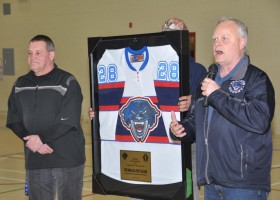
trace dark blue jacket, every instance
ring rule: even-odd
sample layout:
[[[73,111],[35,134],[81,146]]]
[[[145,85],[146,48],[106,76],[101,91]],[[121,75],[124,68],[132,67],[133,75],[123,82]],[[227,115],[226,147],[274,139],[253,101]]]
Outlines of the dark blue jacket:
[[[205,184],[214,183],[228,187],[251,189],[260,189],[266,191],[270,191],[270,176],[272,157],[272,145],[271,122],[274,114],[275,104],[275,100],[274,89],[269,78],[265,72],[245,61],[229,80],[222,83],[221,88],[213,92],[208,98],[209,107],[203,107],[204,98],[201,93],[200,87],[197,87],[196,93],[193,96],[191,107],[186,117],[182,122],[187,134],[184,138],[180,138],[183,141],[196,138],[197,152],[197,181],[200,186]],[[208,124],[208,112],[210,105],[213,109],[212,116]]]

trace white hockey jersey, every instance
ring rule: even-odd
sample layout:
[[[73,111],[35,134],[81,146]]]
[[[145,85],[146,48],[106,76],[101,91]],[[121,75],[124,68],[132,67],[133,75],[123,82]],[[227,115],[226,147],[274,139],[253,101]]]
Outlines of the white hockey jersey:
[[[164,46],[148,47],[144,47],[136,52],[128,47],[120,49],[106,50],[99,61],[97,66],[98,76],[98,92],[101,147],[101,171],[106,175],[117,180],[128,182],[135,182],[127,180],[121,180],[120,175],[120,150],[137,151],[146,151],[151,152],[152,180],[151,184],[168,184],[182,181],[181,158],[181,147],[178,143],[174,143],[169,136],[169,125],[171,121],[170,111],[174,111],[179,119],[178,101],[179,95],[179,65],[178,56],[175,50],[169,44]]]

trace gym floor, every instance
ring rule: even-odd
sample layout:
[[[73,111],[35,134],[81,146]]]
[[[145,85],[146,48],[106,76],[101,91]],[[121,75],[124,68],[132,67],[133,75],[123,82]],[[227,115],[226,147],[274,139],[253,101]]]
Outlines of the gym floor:
[[[24,163],[23,144],[9,129],[5,128],[5,123],[6,121],[4,117],[0,117],[0,138],[1,136],[0,145],[1,150],[0,159],[0,200],[29,200],[24,194],[24,190],[25,174]],[[91,135],[91,131],[90,124],[86,122],[83,126],[86,139],[86,153],[87,159],[85,167],[84,179],[83,196],[83,200],[127,200],[130,198],[119,196],[103,195],[93,194],[91,190],[92,186],[92,158]],[[273,159],[271,175],[271,186],[272,190],[269,196],[269,200],[280,200],[280,135],[273,135]],[[200,192],[200,196],[199,200],[203,200],[203,187]]]

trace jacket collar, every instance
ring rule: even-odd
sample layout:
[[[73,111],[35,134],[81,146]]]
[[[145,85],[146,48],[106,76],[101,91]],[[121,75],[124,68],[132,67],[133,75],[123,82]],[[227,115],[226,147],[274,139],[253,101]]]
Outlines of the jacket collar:
[[[58,68],[56,64],[54,64],[54,68],[48,73],[39,77],[38,78],[32,70],[31,70],[27,73],[25,77],[28,79],[33,80],[39,78],[44,79],[53,78],[53,77],[55,74]]]
[[[239,62],[235,67],[238,65],[240,65],[236,71],[230,79],[231,80],[238,80],[244,78],[245,74],[247,70],[248,66],[250,63],[249,59],[247,55],[244,55]]]

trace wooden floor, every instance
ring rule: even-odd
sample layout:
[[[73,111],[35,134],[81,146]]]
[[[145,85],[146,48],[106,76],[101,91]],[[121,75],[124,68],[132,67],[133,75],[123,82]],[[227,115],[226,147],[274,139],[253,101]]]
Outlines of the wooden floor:
[[[0,200],[29,200],[24,194],[24,190],[25,172],[24,165],[23,144],[10,130],[6,129],[4,125],[6,120],[0,117],[0,146],[1,150],[0,157]],[[87,158],[84,179],[83,196],[83,200],[128,200],[128,197],[104,195],[93,194],[91,191],[92,183],[91,184],[92,179],[91,177],[92,173],[91,144],[90,124],[86,123],[83,124],[86,140],[86,154]],[[269,196],[269,200],[280,200],[280,136],[273,135],[273,161],[271,177],[272,180],[271,183],[272,190]],[[203,200],[203,187],[201,192],[200,190],[200,200]]]

